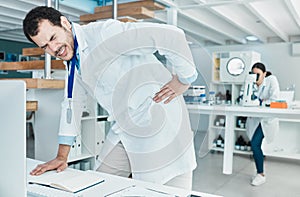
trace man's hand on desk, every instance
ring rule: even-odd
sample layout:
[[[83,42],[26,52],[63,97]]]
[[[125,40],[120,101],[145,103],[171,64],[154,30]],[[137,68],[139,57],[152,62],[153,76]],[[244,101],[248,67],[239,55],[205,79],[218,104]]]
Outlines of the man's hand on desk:
[[[68,164],[67,164],[66,160],[60,158],[56,158],[43,164],[39,164],[35,169],[30,172],[31,175],[40,175],[47,171],[56,169],[57,172],[60,172],[67,168]]]
[[[58,153],[55,159],[49,161],[43,164],[40,164],[34,169],[29,173],[32,175],[40,175],[47,171],[56,169],[57,172],[60,172],[64,170],[68,167],[67,160],[70,149],[70,147],[71,146],[67,145],[60,144],[59,146]]]

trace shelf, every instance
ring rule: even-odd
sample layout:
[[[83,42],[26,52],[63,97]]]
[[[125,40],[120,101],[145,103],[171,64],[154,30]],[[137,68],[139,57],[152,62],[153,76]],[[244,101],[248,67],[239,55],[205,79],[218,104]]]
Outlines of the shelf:
[[[103,119],[101,118],[105,119],[103,118],[108,118],[108,115],[101,115],[97,116],[90,116],[82,117],[81,120],[86,120],[99,119]]]
[[[237,127],[233,130],[238,131],[246,131],[246,129],[244,128],[237,128]]]
[[[214,147],[212,148],[211,149],[211,150],[216,151],[224,152],[224,148]]]
[[[251,155],[252,153],[252,151],[246,151],[234,150],[233,153],[236,154]],[[210,150],[216,151],[223,152],[224,152],[224,149],[223,148],[215,147]]]
[[[210,128],[215,129],[220,129],[225,130],[225,127],[217,126],[213,126]]]
[[[118,17],[118,20],[122,22],[137,22],[137,19],[127,16],[125,17]]]
[[[64,85],[65,81],[63,80],[46,79],[28,78],[2,78],[4,79],[0,79],[1,80],[21,80],[25,81],[27,90],[28,89],[63,89],[65,84]]]
[[[81,154],[81,155],[68,158],[68,163],[71,162],[82,160],[90,158],[94,158],[94,155],[90,154]]]
[[[38,101],[26,101],[26,111],[37,111],[38,109]]]
[[[34,48],[23,48],[22,51],[22,55],[27,56],[37,56],[35,57],[45,55],[45,51],[41,48],[36,47]]]
[[[45,61],[43,60],[34,60],[36,61],[31,61],[13,62],[0,62],[0,70],[43,70],[45,66]],[[51,60],[51,69],[65,70],[65,65],[63,64],[63,60]]]
[[[144,7],[150,10],[162,10],[166,7],[158,3],[153,1],[154,0],[146,0],[144,1],[138,1],[134,2],[122,3],[118,4],[118,12],[122,9],[130,8],[143,7]],[[112,13],[112,7],[110,4],[109,6],[95,7],[94,9],[94,13],[97,13],[108,12]]]
[[[118,13],[118,17],[121,16],[129,16],[138,19],[153,18],[154,16],[154,12],[144,7],[136,7],[138,8],[123,9],[119,10]],[[89,14],[81,15],[80,17],[80,21],[83,22],[87,22],[96,21],[96,20],[112,18],[112,12],[104,12],[102,13]]]
[[[234,149],[233,153],[237,154],[248,155],[252,155],[252,151],[243,151]]]

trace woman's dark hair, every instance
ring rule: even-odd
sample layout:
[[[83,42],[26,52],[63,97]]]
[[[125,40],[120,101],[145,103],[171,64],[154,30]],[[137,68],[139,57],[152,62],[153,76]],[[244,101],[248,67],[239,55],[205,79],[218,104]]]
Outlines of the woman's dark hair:
[[[266,72],[266,69],[264,64],[259,62],[258,62],[253,65],[251,70],[253,70],[255,68],[262,70],[264,72]]]
[[[269,71],[266,71],[266,77],[270,76],[271,75],[273,74]]]
[[[60,12],[55,9],[51,7],[43,6],[38,6],[40,7],[36,7],[33,9],[28,13],[23,21],[23,30],[25,35],[29,41],[33,42],[33,39],[32,41],[31,36],[36,36],[38,33],[38,26],[40,21],[45,20],[49,20],[53,25],[62,27],[61,22],[61,16],[64,16]]]

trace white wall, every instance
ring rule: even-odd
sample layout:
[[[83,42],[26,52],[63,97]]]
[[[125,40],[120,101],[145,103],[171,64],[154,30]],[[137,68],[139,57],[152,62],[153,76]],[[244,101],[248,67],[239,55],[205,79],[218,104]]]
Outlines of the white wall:
[[[278,79],[280,84],[280,88],[284,89],[292,84],[296,85],[295,99],[300,101],[300,56],[292,56],[292,44],[286,43],[277,43],[275,44],[244,45],[223,46],[205,47],[201,47],[196,45],[192,45],[191,47],[195,62],[200,76],[194,84],[198,84],[205,85],[210,83],[212,76],[212,65],[212,61],[211,53],[217,51],[247,51],[252,50],[256,51],[260,53],[262,62],[266,65],[267,69],[273,73]]]

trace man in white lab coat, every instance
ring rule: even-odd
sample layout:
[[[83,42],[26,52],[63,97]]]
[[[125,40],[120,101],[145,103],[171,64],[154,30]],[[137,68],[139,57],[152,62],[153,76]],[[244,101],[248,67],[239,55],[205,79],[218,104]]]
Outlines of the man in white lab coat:
[[[69,22],[66,17],[55,9],[42,6],[33,9],[27,15],[23,22],[24,32],[28,39],[51,55],[67,61],[68,73],[66,80],[65,98],[62,104],[59,138],[59,147],[57,157],[47,163],[37,166],[30,174],[39,175],[50,169],[64,170],[67,166],[67,157],[75,138],[80,132],[80,120],[87,94],[95,98],[109,114],[108,121],[112,121],[112,126],[101,151],[96,170],[128,177],[130,173],[136,179],[191,189],[192,185],[192,172],[196,167],[195,155],[193,143],[193,134],[191,130],[188,114],[182,95],[181,95],[198,76],[183,31],[173,26],[149,23],[123,23],[113,20],[92,23],[82,26]],[[169,63],[172,71],[168,71],[157,58],[153,55],[156,51],[165,56]]]

